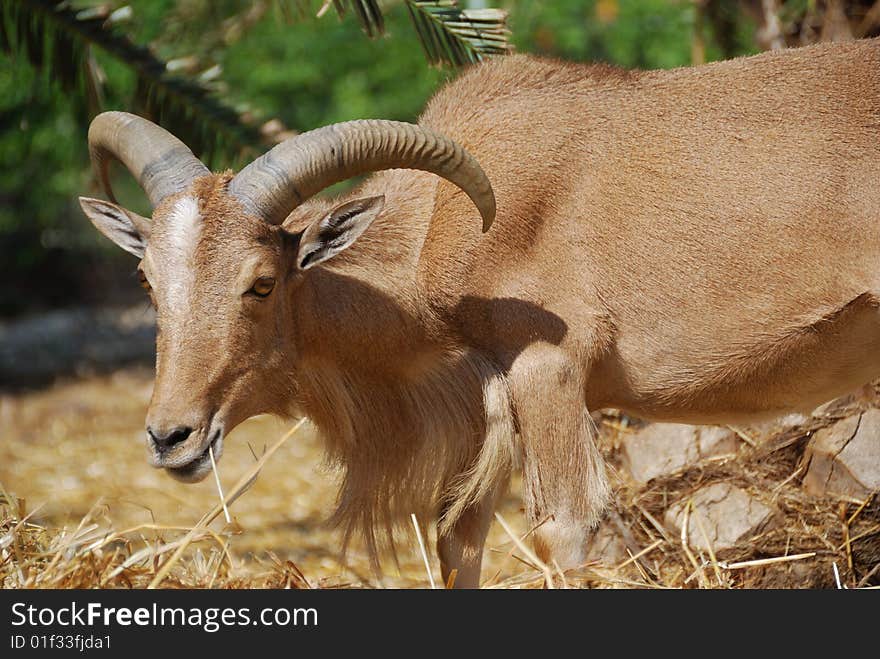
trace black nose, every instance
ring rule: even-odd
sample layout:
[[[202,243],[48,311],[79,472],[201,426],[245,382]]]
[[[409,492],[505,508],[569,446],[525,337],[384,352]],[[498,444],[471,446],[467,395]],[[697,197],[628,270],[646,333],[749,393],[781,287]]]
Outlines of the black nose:
[[[177,427],[165,432],[156,430],[151,427],[147,427],[147,432],[156,450],[161,453],[184,441],[192,433],[192,428],[188,427]]]

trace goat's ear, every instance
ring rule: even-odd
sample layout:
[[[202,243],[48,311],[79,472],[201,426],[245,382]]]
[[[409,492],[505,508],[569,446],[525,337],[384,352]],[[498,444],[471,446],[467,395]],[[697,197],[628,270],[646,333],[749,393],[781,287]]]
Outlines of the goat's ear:
[[[380,214],[384,206],[384,195],[348,201],[336,207],[321,219],[309,225],[303,232],[300,238],[297,260],[298,267],[303,270],[328,260],[351,245],[369,226],[374,219]]]
[[[92,198],[80,197],[79,202],[83,211],[97,229],[121,248],[141,258],[143,257],[149,235],[150,220],[108,201]]]

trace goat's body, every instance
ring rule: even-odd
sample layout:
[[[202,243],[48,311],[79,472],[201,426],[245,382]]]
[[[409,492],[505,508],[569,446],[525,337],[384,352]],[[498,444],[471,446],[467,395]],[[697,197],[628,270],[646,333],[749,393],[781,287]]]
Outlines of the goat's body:
[[[371,294],[340,302],[338,325],[359,330],[326,346],[334,362],[352,341],[371,373],[415,387],[450,354],[477,354],[485,372],[499,378],[503,401],[474,400],[474,384],[461,388],[460,413],[431,416],[430,430],[460,439],[463,419],[474,419],[474,405],[483,404],[486,421],[465,435],[491,435],[493,424],[513,436],[486,442],[482,456],[495,470],[477,477],[501,481],[510,451],[524,457],[527,507],[533,522],[552,514],[537,547],[573,563],[582,555],[583,533],[596,519],[607,493],[585,412],[612,406],[646,418],[713,424],[803,411],[860,386],[880,374],[880,184],[880,42],[875,40],[768,54],[691,69],[641,73],[515,57],[477,67],[436,95],[421,122],[461,142],[482,164],[493,184],[500,208],[493,231],[479,238],[475,210],[457,188],[413,171],[378,174],[365,184],[365,192],[386,194],[400,214],[379,221],[338,267],[340,274],[383,268],[384,277],[370,281]],[[446,552],[452,565],[480,545],[487,514],[478,507]],[[431,489],[442,496],[452,474],[478,459],[479,439],[438,466]],[[403,414],[395,427],[418,445],[430,445],[431,438],[414,439],[427,423]],[[371,386],[358,412],[368,415],[381,387]],[[345,462],[350,474],[367,464],[351,454]],[[345,298],[347,292],[332,284],[325,294]],[[364,478],[363,491],[376,490],[377,479]]]
[[[279,229],[247,214],[231,187],[272,217],[293,197],[283,162],[347,162],[345,141],[313,159],[317,136],[280,145],[248,172],[199,178],[156,208],[145,253],[145,221],[105,202],[87,201],[93,221],[129,250],[144,255],[144,267],[158,284],[161,366],[150,412],[159,427],[180,426],[152,441],[194,435],[156,460],[167,468],[196,463],[198,476],[207,474],[206,446],[252,413],[302,411],[316,423],[345,472],[338,517],[350,530],[361,528],[374,549],[412,514],[441,517],[439,548],[445,577],[456,567],[459,585],[477,586],[482,548],[497,497],[515,464],[523,466],[524,500],[539,555],[566,568],[583,560],[587,533],[601,515],[608,490],[589,412],[612,406],[652,419],[715,423],[807,410],[880,376],[880,39],[786,51],[675,71],[631,72],[516,56],[475,67],[435,95],[423,117],[422,146],[444,134],[464,146],[482,168],[456,146],[431,166],[447,178],[410,170],[388,170],[370,177],[358,191],[365,196],[330,207],[330,202],[311,198],[294,210]],[[163,280],[183,265],[199,271],[186,295],[198,304],[174,316],[166,297],[183,284]],[[184,264],[175,240],[182,205],[192,210],[193,259]],[[484,220],[495,211],[482,170],[488,175],[499,209],[491,232],[481,235],[476,201]],[[202,336],[223,342],[223,354],[191,356]],[[465,164],[472,182],[467,195],[450,182]],[[316,268],[299,259],[325,251]],[[378,153],[412,130],[376,145]],[[412,141],[400,157],[422,148]]]
[[[431,229],[429,259],[421,265],[427,295],[451,268],[468,283],[461,297],[528,301],[559,319],[524,313],[519,330],[510,327],[519,318],[502,307],[488,330],[483,318],[456,318],[482,346],[495,353],[511,332],[562,345],[590,371],[585,398],[590,408],[617,407],[651,418],[707,422],[809,409],[880,374],[880,317],[877,313],[880,245],[880,41],[810,47],[670,72],[628,73],[521,58],[491,64],[470,74],[434,100],[425,118],[428,124],[461,139],[481,160],[495,184],[500,209],[497,230],[479,242],[462,233],[461,212],[436,212]],[[465,201],[452,200],[458,211]]]

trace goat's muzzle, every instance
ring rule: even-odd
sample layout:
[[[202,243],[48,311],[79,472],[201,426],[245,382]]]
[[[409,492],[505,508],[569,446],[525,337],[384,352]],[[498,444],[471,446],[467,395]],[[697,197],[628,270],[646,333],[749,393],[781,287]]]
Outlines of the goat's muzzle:
[[[203,428],[176,427],[169,430],[158,430],[151,426],[147,428],[147,440],[150,464],[155,467],[165,469],[167,473],[177,480],[189,483],[197,482],[205,478],[211,470],[211,452],[213,452],[214,460],[218,461],[222,455],[224,434],[222,425],[212,423]]]

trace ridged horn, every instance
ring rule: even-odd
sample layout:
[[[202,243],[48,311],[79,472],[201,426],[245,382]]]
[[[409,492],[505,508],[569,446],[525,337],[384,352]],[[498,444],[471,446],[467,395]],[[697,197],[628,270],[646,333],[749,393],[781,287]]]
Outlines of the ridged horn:
[[[359,120],[329,125],[288,139],[248,165],[230,182],[229,191],[251,212],[274,224],[280,224],[290,212],[310,197],[333,184],[361,174],[395,168],[424,170],[445,178],[463,190],[475,204],[482,217],[484,233],[491,225],[495,216],[495,197],[489,180],[477,161],[461,146],[450,139],[418,125],[384,120]]]
[[[116,159],[126,166],[142,187],[154,208],[166,197],[184,189],[196,178],[209,174],[208,168],[197,158],[185,144],[161,127],[143,118],[126,112],[111,111],[99,114],[91,122],[88,134],[89,151],[93,167],[105,192],[111,201],[116,201],[108,178],[108,168],[111,160]]]

